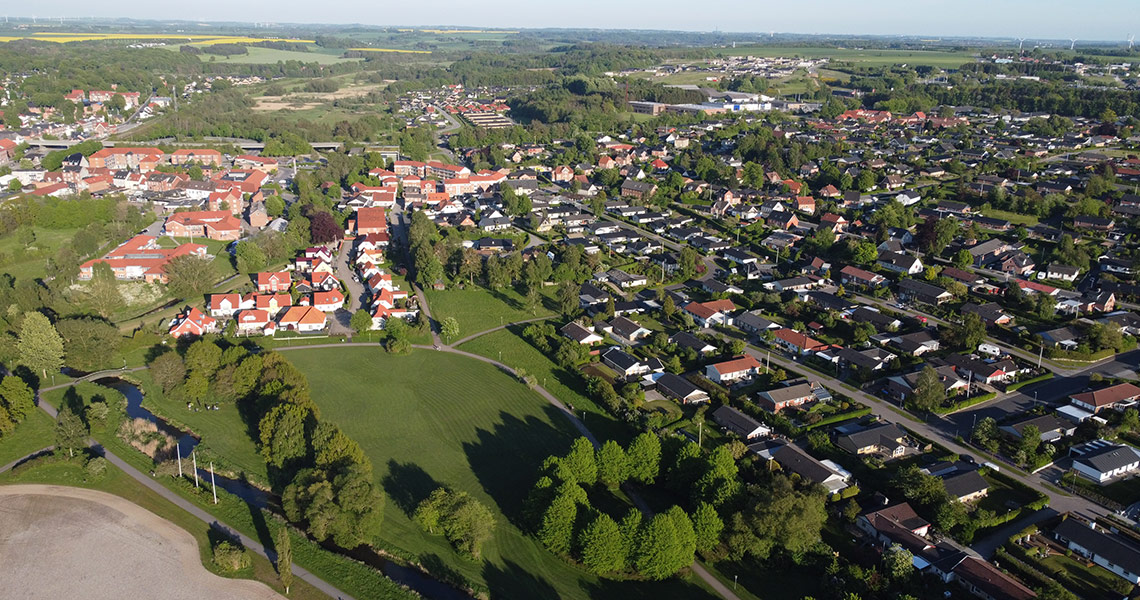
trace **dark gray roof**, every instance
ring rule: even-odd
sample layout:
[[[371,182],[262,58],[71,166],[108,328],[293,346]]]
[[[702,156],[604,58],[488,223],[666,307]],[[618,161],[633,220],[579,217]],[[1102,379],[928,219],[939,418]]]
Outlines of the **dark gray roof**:
[[[666,396],[682,400],[703,394],[707,401],[707,394],[689,381],[677,375],[670,373],[665,373],[660,376],[656,382],[658,389],[664,392]]]
[[[1135,450],[1128,446],[1109,446],[1094,450],[1074,460],[1080,462],[1102,473],[1106,473],[1140,461],[1140,457]]]
[[[691,348],[697,352],[708,351],[708,346],[716,347],[704,340],[699,338],[691,333],[687,332],[679,332],[670,337],[671,342],[683,348]]]
[[[906,437],[907,433],[898,425],[891,423],[884,423],[864,430],[841,436],[836,439],[836,444],[847,451],[854,453],[860,449],[872,446],[879,446],[890,447],[896,444],[896,440]]]
[[[775,459],[784,469],[798,474],[803,478],[818,484],[822,483],[835,474],[832,470],[828,468],[819,461],[794,444],[788,443],[771,453]]]
[[[989,485],[981,475],[976,471],[966,471],[968,472],[953,474],[943,479],[943,483],[948,494],[954,498],[962,498],[988,489]]]
[[[1140,550],[1122,540],[1119,536],[1092,529],[1089,525],[1078,519],[1071,517],[1061,522],[1054,530],[1054,534],[1073,542],[1132,573],[1140,573]]]
[[[746,436],[751,434],[763,425],[736,409],[728,406],[721,406],[712,413],[712,417],[715,422],[742,436]]]

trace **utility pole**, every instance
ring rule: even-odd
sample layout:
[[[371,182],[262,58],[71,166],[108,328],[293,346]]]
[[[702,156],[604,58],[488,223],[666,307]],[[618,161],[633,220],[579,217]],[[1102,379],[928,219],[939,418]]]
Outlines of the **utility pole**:
[[[1042,360],[1043,356],[1043,344],[1040,348],[1039,357],[1037,365],[1037,368],[1040,369],[1041,367]]]
[[[195,479],[195,487],[198,488],[199,484],[198,472],[196,464],[196,449],[192,453],[193,464],[193,468]]]
[[[210,466],[211,480],[213,495],[213,503],[217,504],[216,486],[214,476],[214,468],[212,460]]]
[[[183,475],[181,461],[180,449],[180,445],[176,444],[177,459],[179,472],[180,479]]]
[[[699,448],[703,447],[703,421],[699,422],[698,439],[698,446]]]

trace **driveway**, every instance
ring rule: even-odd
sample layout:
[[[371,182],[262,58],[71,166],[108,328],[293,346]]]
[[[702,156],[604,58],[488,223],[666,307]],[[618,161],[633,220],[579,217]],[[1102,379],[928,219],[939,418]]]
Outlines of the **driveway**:
[[[363,306],[365,291],[363,283],[354,280],[355,274],[349,263],[349,256],[351,252],[351,247],[349,243],[343,241],[334,262],[334,269],[336,277],[344,284],[350,294],[350,298],[343,308],[334,313],[330,329],[331,335],[345,334],[351,336],[353,332],[350,325],[351,315]]]

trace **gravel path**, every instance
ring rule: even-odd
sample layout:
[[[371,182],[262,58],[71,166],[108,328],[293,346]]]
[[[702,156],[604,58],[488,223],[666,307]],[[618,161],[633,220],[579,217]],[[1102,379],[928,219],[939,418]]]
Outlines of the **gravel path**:
[[[17,485],[0,487],[0,564],[4,565],[4,596],[33,599],[154,597],[166,600],[233,599],[278,599],[282,597],[260,582],[219,577],[207,571],[201,563],[198,543],[190,533],[121,497],[93,490],[47,485]]]

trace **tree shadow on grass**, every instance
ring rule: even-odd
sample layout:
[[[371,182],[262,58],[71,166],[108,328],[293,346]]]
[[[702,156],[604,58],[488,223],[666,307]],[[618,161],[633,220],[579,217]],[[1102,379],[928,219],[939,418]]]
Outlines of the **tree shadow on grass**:
[[[677,578],[672,578],[660,581],[628,580],[615,580],[601,578],[595,581],[582,581],[581,586],[586,592],[586,596],[593,599],[654,600],[665,598],[672,600],[720,600],[719,596],[689,581]]]
[[[492,432],[482,428],[477,431],[477,441],[464,443],[464,449],[470,466],[484,490],[496,503],[501,511],[513,524],[524,530],[522,512],[527,493],[538,478],[538,471],[543,461],[552,454],[564,454],[575,435],[573,428],[552,406],[544,408],[549,422],[530,415],[524,420],[500,411],[500,423],[496,424]]]
[[[489,591],[489,597],[494,599],[501,598],[514,599],[518,598],[555,599],[561,596],[547,580],[528,571],[521,566],[511,561],[506,561],[502,566],[494,564],[488,562],[484,567],[483,575]]]
[[[381,483],[387,495],[400,510],[407,516],[411,518],[419,503],[425,499],[436,489],[443,486],[415,463],[399,463],[391,458],[387,463],[388,473],[381,479]]]

